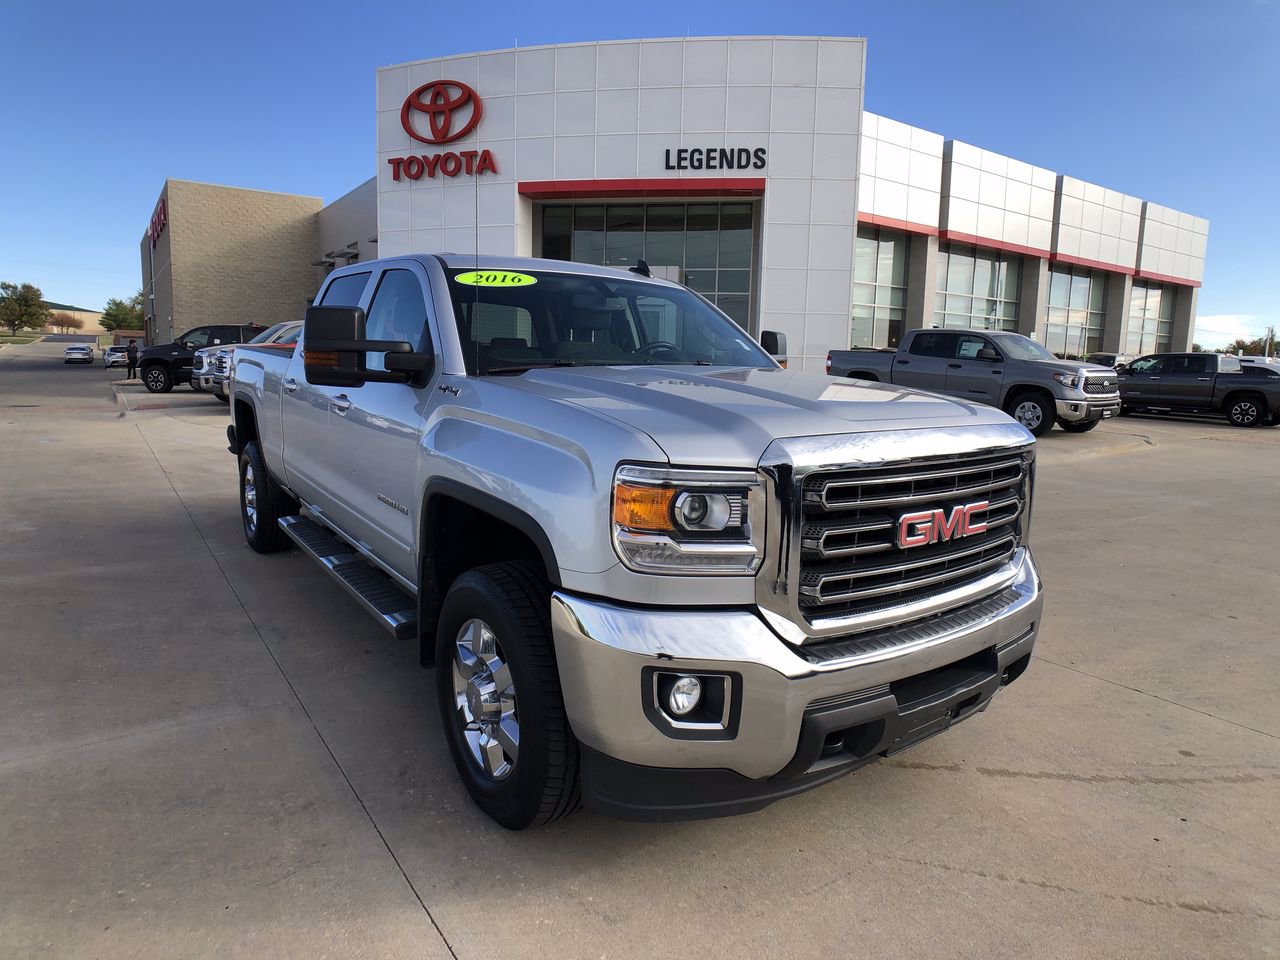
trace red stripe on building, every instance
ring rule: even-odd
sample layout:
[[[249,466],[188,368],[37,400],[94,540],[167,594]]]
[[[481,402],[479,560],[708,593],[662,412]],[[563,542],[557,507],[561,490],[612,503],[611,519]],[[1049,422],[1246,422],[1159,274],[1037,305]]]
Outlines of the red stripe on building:
[[[1134,268],[1117,265],[1095,260],[1056,253],[1050,255],[1050,261],[1076,265],[1116,273],[1121,273],[1132,277],[1136,272]]]
[[[940,239],[946,242],[953,242],[970,244],[987,248],[1042,258],[1047,258],[1051,255],[1049,251],[1028,246],[1008,243],[949,230],[941,230],[939,234]]]
[[[858,213],[857,218],[859,225],[863,224],[898,230],[905,232],[938,237],[939,231],[937,227],[872,214]]]
[[[765,189],[765,178],[733,178],[699,177],[695,178],[606,179],[545,181],[523,181],[518,183],[518,193],[536,200],[588,199],[603,198],[696,197],[762,197]]]
[[[1149,280],[1183,286],[1188,286],[1198,288],[1202,286],[1202,282],[1185,278],[1181,278],[1147,271],[1139,270],[1135,274],[1136,279]]]

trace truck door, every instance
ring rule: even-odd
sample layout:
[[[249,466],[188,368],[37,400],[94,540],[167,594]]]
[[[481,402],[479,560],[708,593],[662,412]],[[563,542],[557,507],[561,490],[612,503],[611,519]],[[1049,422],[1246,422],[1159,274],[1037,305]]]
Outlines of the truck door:
[[[958,334],[951,332],[929,330],[914,333],[906,351],[899,350],[894,359],[892,374],[892,383],[941,392],[945,390],[948,370],[947,365],[955,358]]]
[[[961,334],[956,336],[956,356],[947,363],[946,392],[954,396],[991,405],[998,404],[1003,379],[1004,359],[997,346],[988,338],[975,334]],[[979,359],[979,352],[986,350],[995,351],[1000,360]]]
[[[281,383],[280,412],[287,480],[294,492],[310,505],[319,508],[324,516],[329,517],[334,506],[332,477],[336,468],[330,429],[330,406],[343,388],[309,384],[305,377],[301,345],[295,351]],[[367,271],[334,277],[316,303],[333,306],[362,306],[371,274]]]
[[[350,536],[368,546],[378,558],[408,580],[417,582],[413,548],[421,504],[417,502],[424,466],[420,451],[425,412],[434,390],[439,366],[430,383],[420,387],[404,383],[369,382],[359,387],[341,389],[332,401],[330,425],[334,488],[334,520]],[[426,273],[417,261],[393,261],[378,274],[366,312],[366,339],[408,342],[418,351],[434,352]],[[383,353],[369,353],[365,359],[368,370],[385,370]]]
[[[1214,380],[1212,354],[1182,354],[1165,357],[1165,370],[1159,383],[1161,400],[1173,407],[1208,409],[1212,406]]]
[[[1161,387],[1164,373],[1166,368],[1167,358],[1156,356],[1145,356],[1134,361],[1120,374],[1122,401],[1132,405],[1154,404],[1159,405],[1161,401]]]

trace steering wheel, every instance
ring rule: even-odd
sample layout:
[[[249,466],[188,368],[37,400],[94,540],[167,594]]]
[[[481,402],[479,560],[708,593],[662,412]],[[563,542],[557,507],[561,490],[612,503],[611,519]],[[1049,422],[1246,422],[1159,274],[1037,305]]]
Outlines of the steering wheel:
[[[656,340],[643,345],[637,348],[636,352],[642,352],[647,353],[662,350],[666,350],[679,353],[681,349],[675,344],[668,341]]]

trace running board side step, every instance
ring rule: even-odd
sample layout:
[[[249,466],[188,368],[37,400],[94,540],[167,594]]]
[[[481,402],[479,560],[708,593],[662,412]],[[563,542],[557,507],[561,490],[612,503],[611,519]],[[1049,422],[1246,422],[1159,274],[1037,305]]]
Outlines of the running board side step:
[[[306,517],[289,516],[279,519],[278,524],[302,552],[318,563],[387,630],[399,640],[416,639],[418,635],[417,602],[397,586],[388,576],[365,561],[345,543],[325,528]]]

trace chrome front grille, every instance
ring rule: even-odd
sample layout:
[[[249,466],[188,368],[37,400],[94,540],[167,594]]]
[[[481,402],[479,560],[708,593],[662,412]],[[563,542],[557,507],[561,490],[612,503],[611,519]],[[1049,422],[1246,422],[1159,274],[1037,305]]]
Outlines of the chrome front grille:
[[[1098,395],[1113,394],[1118,392],[1118,376],[1113,376],[1086,377],[1083,386],[1083,392],[1088,395]]]
[[[811,472],[804,478],[799,506],[800,552],[795,597],[804,619],[845,617],[907,603],[973,582],[1010,561],[1019,545],[1030,460],[1020,451],[1006,451],[918,461],[909,464]],[[953,536],[911,547],[899,545],[900,531],[949,526],[957,516],[956,509],[984,502],[987,506],[971,513],[973,527],[983,526],[968,536]],[[932,518],[917,526],[902,518],[916,513]]]
[[[222,374],[226,373],[228,364],[228,356],[224,353],[218,353],[213,360],[212,367],[215,373]]]

